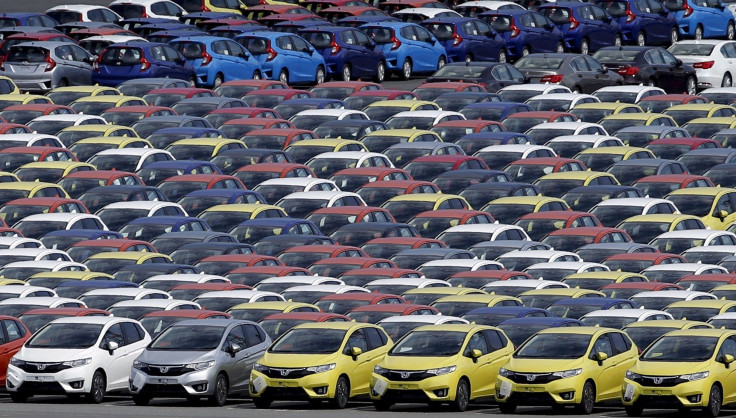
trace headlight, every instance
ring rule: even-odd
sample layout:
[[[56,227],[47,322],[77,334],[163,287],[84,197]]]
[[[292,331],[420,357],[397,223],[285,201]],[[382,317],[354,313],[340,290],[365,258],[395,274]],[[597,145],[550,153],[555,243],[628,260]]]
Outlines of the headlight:
[[[25,361],[19,359],[15,357],[12,357],[10,361],[10,364],[14,366],[18,366],[19,367],[25,365]]]
[[[259,363],[255,363],[253,367],[253,370],[260,372],[263,372],[268,370],[268,367],[263,365]]]
[[[215,360],[211,360],[209,361],[193,363],[190,363],[185,366],[187,369],[191,369],[196,371],[203,370],[207,369],[214,366],[215,364]]]
[[[336,365],[335,363],[331,363],[331,364],[322,365],[318,366],[314,366],[306,368],[307,371],[315,373],[320,373],[329,371],[335,369]]]
[[[629,370],[627,370],[625,374],[625,377],[628,379],[633,380],[640,379],[641,377],[641,375],[637,373],[635,373]]]
[[[146,363],[136,360],[133,363],[132,367],[136,369],[140,369],[147,368],[149,365]]]
[[[582,368],[577,368],[579,369],[575,369],[557,372],[553,372],[552,375],[556,377],[563,378],[567,378],[576,376],[582,373]]]
[[[510,371],[504,368],[500,368],[498,374],[499,376],[506,377],[510,376],[513,372]]]
[[[389,372],[388,371],[388,370],[377,365],[375,366],[374,367],[373,372],[379,375],[383,375]]]
[[[685,374],[678,377],[681,379],[690,381],[694,381],[703,379],[709,376],[709,372],[708,371],[705,371],[701,372],[689,374]]]
[[[426,373],[435,375],[437,376],[451,373],[455,371],[456,370],[456,366],[452,365],[454,366],[449,366],[427,370]]]
[[[85,359],[80,359],[69,361],[68,361],[61,363],[65,366],[71,367],[73,367],[71,368],[84,366],[89,364],[92,362],[92,358],[83,358]]]

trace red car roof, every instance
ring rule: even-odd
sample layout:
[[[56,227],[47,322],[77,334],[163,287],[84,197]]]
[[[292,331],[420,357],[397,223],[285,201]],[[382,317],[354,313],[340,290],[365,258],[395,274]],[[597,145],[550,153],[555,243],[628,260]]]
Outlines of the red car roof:
[[[364,246],[370,244],[381,244],[392,245],[390,244],[399,245],[403,244],[408,245],[412,245],[412,248],[418,248],[420,245],[428,243],[440,243],[444,245],[444,242],[435,239],[419,237],[385,237],[381,238],[375,238],[370,240],[363,244]]]
[[[400,95],[412,94],[411,95],[418,99],[418,96],[414,93],[410,91],[405,90],[387,89],[380,89],[376,90],[363,90],[357,91],[349,95],[348,97],[384,97],[388,99],[392,99]]]
[[[688,280],[686,281],[709,281],[722,282],[730,284],[736,283],[736,274],[730,273],[708,273],[710,274],[692,275],[688,275],[681,278],[676,282]]]
[[[598,237],[604,234],[613,232],[617,232],[622,233],[628,236],[629,235],[625,231],[621,229],[601,226],[602,227],[584,227],[568,228],[556,230],[549,233],[548,236],[570,235],[575,236],[593,236]]]
[[[297,168],[304,168],[312,172],[311,168],[305,165],[296,163],[260,163],[243,166],[236,171],[241,172],[247,171],[252,172],[273,172],[284,173]]]
[[[0,134],[4,133],[11,129],[20,128],[24,128],[27,134],[33,132],[25,125],[14,123],[0,122]],[[0,117],[3,120],[2,118]]]
[[[213,316],[225,316],[228,318],[232,318],[232,316],[224,312],[209,310],[183,309],[175,310],[157,311],[146,314],[144,317],[175,317],[195,319],[204,319]]]
[[[685,258],[677,254],[656,252],[657,253],[647,252],[638,252],[636,253],[632,253],[616,254],[609,257],[604,261],[629,260],[653,261],[656,263],[669,258],[677,258],[684,262],[688,262]]]
[[[578,217],[585,216],[595,216],[588,212],[572,211],[547,211],[545,212],[536,212],[527,214],[518,219],[520,220],[535,219],[559,219],[570,220]]]
[[[76,113],[71,107],[62,105],[45,103],[35,103],[31,104],[12,105],[4,108],[3,111],[10,111],[8,110],[19,111],[25,110],[32,111],[39,111],[46,112],[61,109],[67,109],[72,113]]]
[[[464,219],[472,216],[481,215],[490,215],[486,212],[477,210],[465,209],[444,209],[442,210],[426,211],[416,214],[414,218],[426,217],[441,218],[455,218]]]
[[[485,278],[492,279],[505,280],[509,277],[521,275],[528,276],[529,279],[535,279],[527,273],[519,271],[507,270],[477,270],[475,271],[469,271],[456,273],[450,276],[449,279],[454,278]]]
[[[419,309],[429,309],[438,313],[440,312],[437,309],[427,305],[413,304],[408,303],[404,304],[382,304],[366,305],[355,308],[350,311],[350,313],[361,312],[395,312],[404,315]]]
[[[702,179],[710,181],[708,177],[696,175],[686,174],[663,174],[659,175],[646,176],[640,179],[634,183],[655,182],[679,183],[681,184],[690,181],[695,180]]]
[[[287,249],[282,252],[282,254],[286,253],[299,252],[307,252],[320,253],[337,254],[344,251],[349,250],[357,250],[361,252],[365,252],[358,247],[341,245],[337,244],[332,244],[330,245],[305,245],[295,246]]]
[[[57,206],[61,204],[70,203],[75,203],[79,204],[84,207],[84,203],[76,199],[67,198],[51,197],[35,197],[33,198],[25,198],[15,199],[6,203],[4,206],[20,205],[29,206],[40,206],[53,207]]]
[[[168,107],[163,106],[147,105],[136,105],[134,106],[123,106],[110,108],[105,110],[102,114],[117,113],[121,113],[144,112],[147,114],[159,111],[166,110],[170,111],[173,115],[177,115],[177,112],[172,109]]]
[[[28,147],[11,147],[0,150],[0,153],[6,153],[31,154],[42,155],[50,153],[59,151],[70,152],[70,150],[66,148],[55,147],[41,146],[32,146]]]

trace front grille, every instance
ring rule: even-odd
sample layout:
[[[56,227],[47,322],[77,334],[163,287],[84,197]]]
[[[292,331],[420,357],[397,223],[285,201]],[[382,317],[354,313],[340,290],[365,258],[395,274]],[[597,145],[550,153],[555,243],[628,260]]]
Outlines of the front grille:
[[[63,365],[62,363],[29,363],[27,362],[18,367],[22,370],[28,373],[55,373],[70,368],[70,366]]]
[[[660,407],[679,407],[683,405],[676,396],[669,395],[665,396],[642,395],[637,399],[636,405],[645,407],[649,406]]]
[[[436,375],[425,373],[427,372],[422,370],[418,371],[407,371],[389,370],[385,373],[381,375],[385,377],[389,380],[394,381],[420,381],[427,378],[435,376]]]
[[[34,394],[64,394],[66,393],[58,382],[29,382],[27,381],[22,384],[19,389],[20,392],[26,392]]]
[[[313,374],[313,372],[309,371],[305,368],[267,368],[266,370],[260,371],[265,375],[270,378],[283,379],[297,379],[309,375]]]
[[[526,384],[530,383],[537,384],[543,384],[551,382],[561,378],[550,373],[520,373],[510,372],[510,374],[506,377],[510,380],[516,383]]]
[[[172,396],[186,396],[189,394],[182,385],[176,384],[171,385],[157,384],[146,384],[141,391],[142,394],[149,394],[155,396],[161,396],[165,395]]]
[[[429,402],[430,400],[425,393],[421,390],[402,390],[388,389],[380,399],[387,401],[392,401],[425,402]]]
[[[520,404],[523,405],[548,405],[556,403],[549,393],[543,392],[513,392],[510,396],[507,402]]]
[[[294,399],[299,400],[308,399],[309,397],[305,391],[301,388],[297,387],[276,387],[268,386],[264,392],[261,396],[265,398],[278,399],[290,400]]]
[[[630,379],[636,382],[643,386],[652,387],[672,387],[677,385],[681,383],[687,382],[687,380],[679,378],[678,376],[639,376],[634,379]]]
[[[163,365],[149,365],[140,369],[140,370],[150,376],[179,376],[190,372],[194,370],[181,365],[173,365],[169,366]]]

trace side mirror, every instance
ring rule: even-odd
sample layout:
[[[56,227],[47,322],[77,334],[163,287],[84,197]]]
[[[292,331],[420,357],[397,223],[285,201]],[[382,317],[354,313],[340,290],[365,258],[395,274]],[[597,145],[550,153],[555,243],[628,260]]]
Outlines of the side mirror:
[[[606,73],[609,71],[608,67],[605,65],[601,65],[601,73],[605,74]]]
[[[553,30],[555,27],[556,26],[550,23],[546,23],[544,27],[548,30]]]
[[[680,59],[676,59],[675,63],[677,67],[678,66],[679,67],[683,65],[683,63]]]
[[[363,353],[361,348],[357,347],[352,347],[350,350],[350,354],[353,358],[355,361],[359,355]]]
[[[728,212],[724,210],[719,210],[715,215],[716,217],[721,219],[721,220],[725,219],[728,215]]]
[[[240,351],[242,351],[243,347],[236,343],[230,343],[227,347],[225,351],[227,352],[233,357]]]
[[[599,352],[595,354],[595,360],[600,364],[598,365],[602,364],[602,362],[608,358],[607,354],[603,352]]]
[[[109,342],[107,342],[103,347],[103,348],[108,350],[109,354],[112,355],[114,351],[118,349],[119,348],[119,344],[117,342],[111,341]]]
[[[474,363],[477,362],[479,357],[483,355],[482,354],[481,350],[477,349],[473,349],[469,354],[469,356],[473,361]]]
[[[721,362],[728,368],[730,364],[734,362],[734,356],[730,354],[726,354],[721,358]]]

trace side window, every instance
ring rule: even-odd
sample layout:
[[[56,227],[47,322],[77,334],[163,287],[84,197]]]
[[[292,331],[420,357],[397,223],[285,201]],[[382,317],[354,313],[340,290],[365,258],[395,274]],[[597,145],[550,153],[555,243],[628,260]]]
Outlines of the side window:
[[[619,333],[615,333],[611,332],[609,336],[613,344],[614,355],[620,354],[629,350],[631,346],[626,344],[625,337]]]
[[[249,347],[257,345],[265,341],[265,335],[262,334],[255,325],[251,325],[245,324],[247,325],[243,325],[247,342],[247,346]]]
[[[489,346],[491,351],[496,351],[503,348],[507,345],[507,340],[501,334],[496,331],[492,330],[486,330],[482,332],[485,334]]]
[[[357,330],[351,334],[345,347],[345,354],[350,354],[353,347],[358,347],[364,352],[368,352],[368,347],[366,338],[363,330]]]
[[[125,345],[125,340],[123,336],[122,328],[120,324],[113,324],[107,331],[103,337],[100,344],[100,348],[106,349],[106,345],[111,342],[115,342],[121,347]]]
[[[736,357],[736,340],[732,337],[730,337],[723,341],[723,342],[717,356],[717,359],[720,360],[722,359],[724,355],[729,354]]]
[[[19,339],[25,335],[25,331],[15,321],[11,320],[4,320],[3,323],[7,332],[8,341],[3,341],[4,336],[0,332],[0,343],[10,342]]]
[[[591,358],[595,358],[596,354],[600,352],[605,353],[609,357],[613,357],[613,348],[610,340],[608,334],[604,334],[599,337],[595,342],[592,350],[590,354]]]
[[[469,357],[474,349],[480,350],[483,356],[489,352],[488,345],[485,337],[482,332],[476,332],[470,339],[465,350],[464,355]]]
[[[131,322],[125,322],[121,324],[125,341],[126,341],[126,345],[134,343],[143,339],[143,335],[140,334],[137,329],[135,324]]]
[[[221,349],[224,351],[229,345],[233,344],[237,344],[242,348],[246,348],[246,341],[243,332],[242,328],[239,326],[235,326],[229,333]]]
[[[381,338],[380,333],[381,332],[374,328],[365,328],[364,330],[367,338],[367,342],[370,350],[373,350],[383,346],[387,343],[385,340]]]

